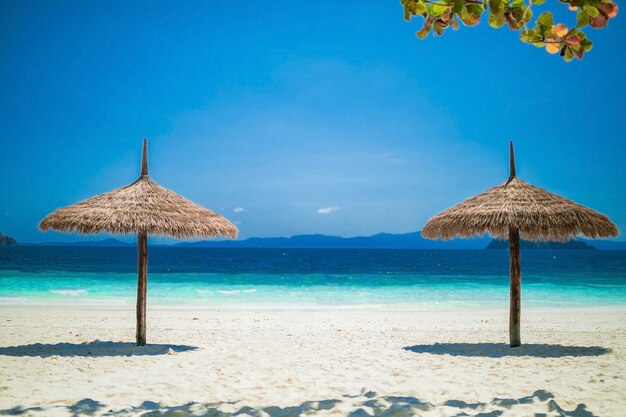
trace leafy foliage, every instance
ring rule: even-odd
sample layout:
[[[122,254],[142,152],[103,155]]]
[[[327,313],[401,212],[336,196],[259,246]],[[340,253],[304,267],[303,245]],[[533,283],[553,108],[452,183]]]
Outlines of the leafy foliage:
[[[598,29],[606,27],[609,20],[618,14],[618,5],[610,0],[557,0],[575,14],[576,23],[569,28],[564,23],[554,23],[553,14],[549,11],[542,12],[534,22],[534,27],[529,27],[533,16],[533,8],[542,4],[547,0],[401,0],[404,10],[404,19],[410,21],[412,17],[420,15],[424,18],[423,27],[416,33],[418,38],[424,39],[432,32],[439,37],[451,26],[455,31],[459,26],[459,21],[469,27],[479,24],[482,16],[488,14],[488,24],[497,29],[507,24],[510,30],[520,31],[520,40],[544,49],[551,54],[559,53],[565,61],[571,61],[574,57],[581,59],[592,47],[592,43],[582,30],[588,26]]]

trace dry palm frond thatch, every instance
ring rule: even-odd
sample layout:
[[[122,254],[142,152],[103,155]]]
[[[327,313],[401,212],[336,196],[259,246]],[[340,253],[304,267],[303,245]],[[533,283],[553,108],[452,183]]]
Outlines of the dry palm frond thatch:
[[[422,230],[422,236],[429,238],[451,239],[457,237],[470,237],[487,233],[495,238],[508,239],[510,228],[518,229],[522,239],[536,241],[566,241],[581,235],[593,238],[615,236],[618,232],[617,227],[604,215],[564,198],[527,183],[518,178],[514,177],[501,184],[470,198],[430,219]]]
[[[186,199],[154,182],[149,176],[142,176],[132,184],[90,198],[70,206],[58,209],[44,218],[39,225],[42,230],[52,229],[65,232],[76,232],[82,234],[93,234],[103,232],[115,234],[134,234],[143,231],[150,235],[172,236],[176,238],[199,237],[214,237],[219,236],[237,238],[237,228],[225,218]]]

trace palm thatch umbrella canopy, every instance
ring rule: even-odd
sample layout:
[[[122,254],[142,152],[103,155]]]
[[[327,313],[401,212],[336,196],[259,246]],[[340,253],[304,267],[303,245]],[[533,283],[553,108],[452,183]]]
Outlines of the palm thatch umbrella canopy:
[[[138,282],[137,305],[137,345],[142,346],[146,344],[146,304],[147,282],[147,235],[169,236],[176,238],[191,238],[200,237],[209,238],[221,236],[236,239],[238,232],[237,228],[225,218],[184,198],[177,194],[159,185],[148,176],[147,141],[144,139],[140,178],[131,184],[54,211],[42,220],[39,225],[40,229],[46,231],[51,229],[66,232],[76,232],[80,234],[105,233],[129,235],[137,233],[138,239]]]
[[[422,229],[422,236],[431,239],[452,239],[456,237],[469,238],[488,234],[495,238],[508,239],[510,248],[510,318],[509,323],[510,343],[512,347],[520,345],[521,276],[520,267],[520,237],[532,241],[566,241],[581,235],[591,238],[601,238],[617,236],[619,232],[615,224],[606,216],[569,200],[527,183],[516,177],[513,143],[510,141],[510,176],[507,181],[471,198],[431,218]]]

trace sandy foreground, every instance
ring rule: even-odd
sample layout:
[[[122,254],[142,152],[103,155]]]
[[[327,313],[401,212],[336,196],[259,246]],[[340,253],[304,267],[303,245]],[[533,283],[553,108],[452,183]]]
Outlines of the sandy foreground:
[[[134,311],[71,308],[17,307],[0,307],[0,415],[45,416],[256,416],[269,417],[306,415],[367,417],[371,415],[394,416],[622,416],[626,415],[626,310],[525,310],[522,317],[522,348],[511,350],[507,345],[507,311],[469,311],[275,310],[183,310],[151,308],[148,315],[148,347],[134,347]]]

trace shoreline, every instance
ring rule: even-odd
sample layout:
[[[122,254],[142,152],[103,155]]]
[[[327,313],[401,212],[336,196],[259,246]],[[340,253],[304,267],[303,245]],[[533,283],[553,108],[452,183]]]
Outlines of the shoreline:
[[[509,305],[477,307],[451,307],[447,306],[435,307],[401,306],[377,304],[341,305],[320,305],[298,304],[271,305],[267,304],[228,304],[217,306],[211,306],[199,304],[181,305],[153,304],[148,303],[148,311],[196,311],[209,312],[230,311],[305,312],[341,312],[345,311],[388,312],[442,313],[471,312],[500,313],[504,311],[508,314]],[[34,309],[48,310],[53,309],[64,310],[135,311],[134,303],[111,305],[80,303],[0,303],[0,311],[4,310],[23,309],[27,310]],[[546,306],[522,305],[522,311],[545,312],[563,311],[578,312],[582,311],[589,312],[597,311],[602,312],[626,312],[626,303],[602,306],[576,304],[566,305]]]

